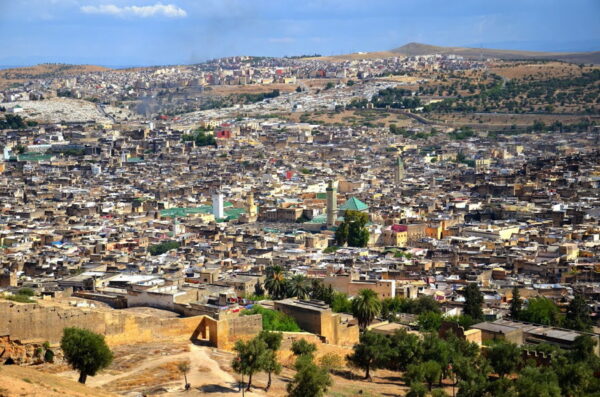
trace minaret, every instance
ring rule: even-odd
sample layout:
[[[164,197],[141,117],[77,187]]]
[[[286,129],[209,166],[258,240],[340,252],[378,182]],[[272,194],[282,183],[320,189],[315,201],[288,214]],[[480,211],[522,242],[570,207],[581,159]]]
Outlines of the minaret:
[[[253,192],[248,193],[247,202],[247,206],[248,216],[252,218],[257,216],[257,208],[254,201],[254,196]]]
[[[404,179],[405,173],[404,165],[402,160],[401,157],[398,157],[396,163],[394,167],[394,182],[396,186],[400,185],[401,181]]]
[[[327,226],[329,227],[334,226],[337,218],[337,190],[334,185],[334,181],[330,180],[328,186],[326,190],[327,198]]]
[[[222,191],[219,189],[213,192],[212,197],[212,209],[215,220],[221,219],[225,217],[224,212],[223,195]]]

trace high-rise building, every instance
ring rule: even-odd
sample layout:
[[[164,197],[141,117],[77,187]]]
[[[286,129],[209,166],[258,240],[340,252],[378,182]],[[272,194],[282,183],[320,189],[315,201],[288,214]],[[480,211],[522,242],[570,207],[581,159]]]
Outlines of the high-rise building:
[[[337,218],[337,189],[334,185],[334,181],[331,180],[326,190],[327,198],[327,210],[326,208],[327,216],[327,226],[329,227],[334,226]]]

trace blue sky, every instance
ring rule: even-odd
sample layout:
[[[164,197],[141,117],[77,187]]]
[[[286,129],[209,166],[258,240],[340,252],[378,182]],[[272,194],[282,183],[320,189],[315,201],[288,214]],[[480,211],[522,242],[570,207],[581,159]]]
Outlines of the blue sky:
[[[280,56],[319,53],[325,55],[362,51],[387,50],[411,42],[446,45],[549,51],[587,51],[600,50],[600,0],[276,0],[0,0],[0,35],[3,39],[0,48],[0,65],[17,65],[44,62],[89,63],[112,66],[194,63],[217,57],[236,55],[257,55]]]

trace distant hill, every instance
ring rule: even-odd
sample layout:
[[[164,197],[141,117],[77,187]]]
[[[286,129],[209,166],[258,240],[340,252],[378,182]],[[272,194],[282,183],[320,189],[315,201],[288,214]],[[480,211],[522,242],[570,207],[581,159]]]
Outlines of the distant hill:
[[[92,65],[79,65],[57,64],[51,63],[53,64],[41,64],[33,66],[4,69],[0,70],[0,88],[9,86],[12,84],[17,84],[32,79],[54,77],[65,77],[87,72],[94,72],[110,70],[111,69],[105,67]]]
[[[466,58],[475,59],[482,57],[485,58],[496,58],[506,60],[525,59],[554,60],[558,60],[575,63],[587,63],[600,64],[600,51],[575,53],[555,52],[542,52],[511,50],[504,50],[480,48],[456,47],[444,47],[418,43],[413,42],[391,50],[390,52],[398,55],[411,56],[437,54],[453,54],[462,56]]]

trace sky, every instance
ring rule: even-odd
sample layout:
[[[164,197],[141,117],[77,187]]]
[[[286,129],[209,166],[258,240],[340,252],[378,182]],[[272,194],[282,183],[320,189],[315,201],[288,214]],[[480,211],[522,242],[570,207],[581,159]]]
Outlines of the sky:
[[[412,42],[446,46],[462,46],[543,51],[600,51],[600,0],[180,0],[0,0],[0,66],[15,66],[49,62],[94,64],[114,67],[127,66],[189,64],[220,57],[239,55],[274,56],[313,54],[331,55],[363,51],[384,51]]]

